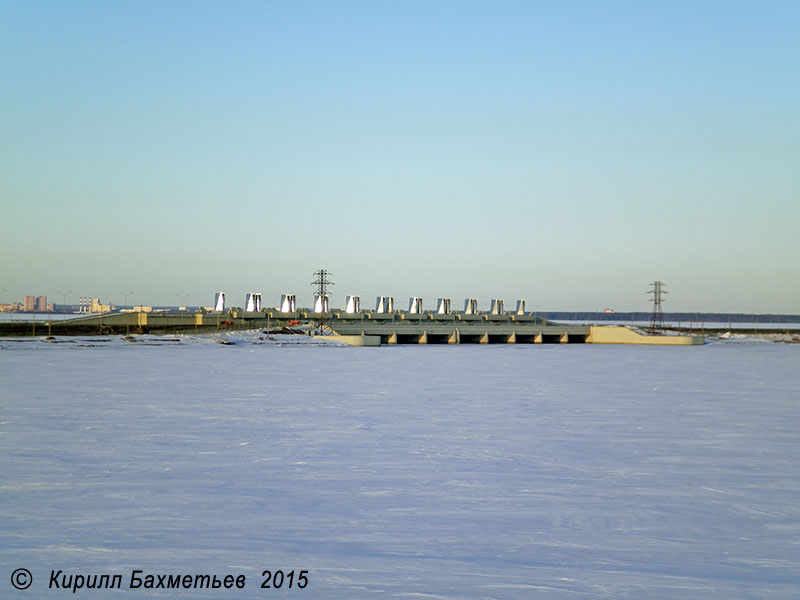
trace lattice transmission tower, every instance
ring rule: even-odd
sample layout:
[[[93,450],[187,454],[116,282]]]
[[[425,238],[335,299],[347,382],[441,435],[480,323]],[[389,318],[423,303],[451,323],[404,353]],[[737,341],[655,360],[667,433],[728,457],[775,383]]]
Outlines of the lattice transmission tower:
[[[662,281],[655,281],[650,284],[651,288],[647,293],[653,295],[651,301],[653,304],[653,311],[651,317],[651,322],[650,327],[652,330],[663,329],[665,326],[664,318],[662,308],[663,295],[669,293],[664,289],[665,285]]]
[[[328,286],[333,286],[334,284],[328,277],[332,274],[324,269],[319,269],[314,273],[315,279],[309,284],[316,287],[316,291],[313,311],[320,314],[319,321],[320,328],[323,328],[324,315],[329,311],[328,296]]]
[[[319,269],[314,272],[315,280],[309,285],[316,286],[318,296],[326,296],[328,293],[328,286],[336,285],[328,278],[331,274],[330,272],[324,269]]]

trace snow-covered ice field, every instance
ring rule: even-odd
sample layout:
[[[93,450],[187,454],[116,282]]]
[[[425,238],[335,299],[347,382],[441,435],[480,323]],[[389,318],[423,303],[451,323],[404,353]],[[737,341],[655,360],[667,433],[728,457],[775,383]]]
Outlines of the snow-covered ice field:
[[[388,598],[800,598],[800,344],[715,342],[698,348],[571,345],[324,347],[285,337],[281,346],[244,333],[230,347],[202,338],[144,338],[136,344],[116,338],[85,338],[63,343],[0,340],[0,598],[73,597],[71,592],[46,589],[51,568],[73,574],[122,574],[125,588],[132,568],[155,574],[246,574],[245,590],[80,590],[74,597],[254,598],[281,597],[337,599]],[[259,590],[264,570],[309,570],[307,589]],[[30,590],[15,592],[8,581],[12,570],[27,567],[35,578]]]

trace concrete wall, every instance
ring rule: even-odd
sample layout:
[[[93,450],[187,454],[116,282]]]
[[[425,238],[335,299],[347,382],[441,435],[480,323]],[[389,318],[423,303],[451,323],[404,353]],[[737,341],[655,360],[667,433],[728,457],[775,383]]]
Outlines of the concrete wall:
[[[328,341],[342,343],[352,346],[363,346],[370,347],[379,346],[381,342],[380,336],[362,335],[332,335],[317,335],[313,338]]]
[[[586,339],[586,343],[602,344],[629,344],[652,345],[702,345],[704,342],[704,338],[700,336],[676,336],[642,335],[624,326],[591,326],[588,338]]]

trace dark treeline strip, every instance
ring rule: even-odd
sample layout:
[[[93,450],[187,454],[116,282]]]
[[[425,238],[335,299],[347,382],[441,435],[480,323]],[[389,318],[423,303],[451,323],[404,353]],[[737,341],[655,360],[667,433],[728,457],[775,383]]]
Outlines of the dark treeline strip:
[[[663,319],[668,322],[688,322],[741,323],[800,323],[800,315],[764,314],[730,313],[678,312],[664,313]],[[646,322],[651,320],[652,312],[619,312],[613,313],[572,311],[574,312],[556,311],[550,311],[540,312],[535,314],[549,320],[612,321],[631,321]]]

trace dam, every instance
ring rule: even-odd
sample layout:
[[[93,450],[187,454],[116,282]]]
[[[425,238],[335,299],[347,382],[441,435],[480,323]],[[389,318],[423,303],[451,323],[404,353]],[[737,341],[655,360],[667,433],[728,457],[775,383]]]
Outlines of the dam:
[[[358,346],[375,346],[385,344],[620,344],[695,345],[704,343],[703,336],[644,335],[626,326],[600,326],[584,324],[560,324],[533,315],[498,311],[471,311],[442,313],[431,311],[421,311],[325,310],[317,311],[289,306],[292,310],[269,308],[251,311],[234,308],[223,311],[116,312],[95,314],[57,321],[40,320],[34,323],[10,322],[0,324],[0,335],[94,335],[144,333],[160,334],[173,333],[211,333],[221,331],[252,329],[303,333]]]

